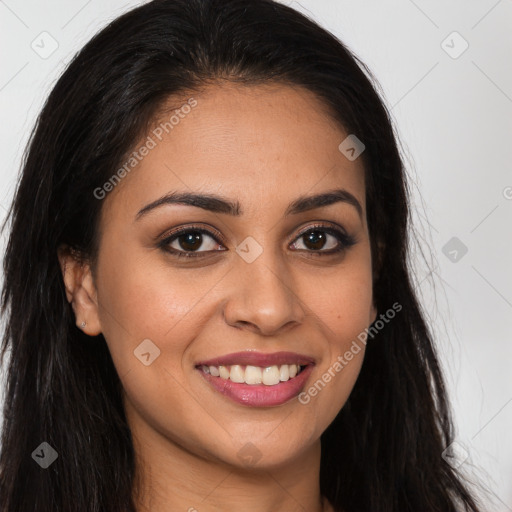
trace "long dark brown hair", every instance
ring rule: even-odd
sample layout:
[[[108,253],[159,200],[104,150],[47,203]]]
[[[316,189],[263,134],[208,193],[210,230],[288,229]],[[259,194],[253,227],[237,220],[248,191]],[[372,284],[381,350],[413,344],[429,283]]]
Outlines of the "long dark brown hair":
[[[270,0],[155,0],[122,15],[94,37],[74,58],[52,90],[39,117],[24,158],[22,173],[8,219],[10,234],[4,262],[5,279],[1,307],[6,320],[1,359],[8,359],[0,467],[0,512],[123,512],[135,510],[132,498],[135,470],[133,443],[121,401],[121,385],[102,334],[91,339],[76,328],[74,314],[67,301],[56,250],[64,243],[92,262],[97,255],[98,223],[102,203],[92,193],[109,179],[171,95],[199,90],[219,79],[244,84],[279,83],[302,87],[314,93],[346,132],[355,134],[367,146],[362,156],[365,168],[367,216],[374,267],[374,303],[381,313],[397,301],[403,308],[368,344],[362,371],[346,404],[322,436],[321,490],[338,512],[479,511],[461,476],[441,456],[453,439],[449,406],[431,334],[412,286],[408,260],[410,214],[408,185],[389,115],[372,82],[369,70],[334,36],[297,11]],[[46,470],[35,463],[31,454],[44,441],[58,452],[59,458]]]

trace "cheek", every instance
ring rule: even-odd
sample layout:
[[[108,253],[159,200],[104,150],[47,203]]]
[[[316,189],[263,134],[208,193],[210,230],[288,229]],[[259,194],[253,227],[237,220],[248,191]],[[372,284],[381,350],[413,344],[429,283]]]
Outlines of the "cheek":
[[[194,274],[181,271],[156,263],[153,254],[152,261],[147,257],[134,258],[127,254],[105,250],[102,254],[103,260],[98,263],[98,295],[103,333],[109,347],[115,367],[122,384],[127,413],[143,417],[146,423],[170,439],[179,440],[180,444],[186,444],[188,438],[197,439],[190,435],[190,425],[204,423],[204,410],[196,404],[194,395],[189,386],[183,361],[187,348],[201,332],[208,316],[206,301],[200,301],[214,285],[214,276],[199,278]],[[142,356],[149,352],[147,359]]]
[[[181,327],[180,320],[187,317],[197,301],[198,290],[191,289],[182,275],[159,267],[145,257],[133,257],[133,253],[110,250],[106,247],[98,264],[98,295],[99,313],[102,330],[120,378],[129,373],[132,381],[136,379],[139,372],[150,374],[165,360],[165,368],[175,373],[181,364],[182,354],[188,339],[174,335]],[[151,366],[146,367],[143,363],[144,359],[151,361]],[[141,357],[149,351],[150,356]]]
[[[308,293],[304,294],[305,302],[314,314],[315,319],[331,347],[331,358],[344,352],[354,339],[367,328],[371,322],[373,301],[371,262],[368,252],[363,249],[353,253],[350,258],[333,273],[312,275],[304,283],[304,290],[309,289]]]
[[[214,275],[197,270],[174,269],[161,258],[156,258],[153,252],[145,254],[116,251],[107,247],[102,251],[102,259],[98,265],[98,294],[100,318],[105,337],[113,344],[132,344],[147,338],[162,341],[169,337],[171,332],[180,329],[179,323],[191,313],[202,310],[197,306],[201,299],[206,296],[220,276],[218,272]]]
[[[343,265],[336,274],[326,277],[316,276],[315,281],[314,293],[309,293],[305,302],[312,311],[317,331],[322,333],[321,338],[325,344],[322,359],[316,369],[313,377],[299,400],[306,408],[312,410],[317,420],[315,434],[317,434],[334,419],[347,400],[358,377],[364,358],[366,343],[366,331],[371,322],[372,312],[372,285],[371,262],[368,251],[361,251]]]

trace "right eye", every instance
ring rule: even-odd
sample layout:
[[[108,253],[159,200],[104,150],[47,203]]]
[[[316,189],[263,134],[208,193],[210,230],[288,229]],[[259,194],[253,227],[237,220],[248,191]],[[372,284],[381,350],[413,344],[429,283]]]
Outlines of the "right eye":
[[[204,228],[194,227],[189,226],[180,228],[171,232],[166,238],[159,243],[159,247],[177,257],[199,257],[204,255],[200,253],[217,251],[219,246],[223,247],[217,240],[215,234]],[[226,250],[225,248],[219,250]]]

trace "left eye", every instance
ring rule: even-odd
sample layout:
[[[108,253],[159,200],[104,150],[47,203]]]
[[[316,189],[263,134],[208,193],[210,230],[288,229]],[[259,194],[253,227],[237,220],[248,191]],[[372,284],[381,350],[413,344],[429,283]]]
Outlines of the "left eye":
[[[315,251],[324,250],[335,250],[340,244],[340,234],[335,235],[330,233],[325,229],[312,229],[300,235],[296,242],[294,242],[295,249],[304,250],[311,250]],[[300,247],[300,242],[302,242],[302,247]]]

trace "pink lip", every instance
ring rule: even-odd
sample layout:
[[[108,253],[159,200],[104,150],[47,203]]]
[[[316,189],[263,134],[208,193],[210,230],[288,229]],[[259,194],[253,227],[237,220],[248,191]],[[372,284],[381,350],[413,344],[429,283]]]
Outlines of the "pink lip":
[[[268,407],[281,405],[296,397],[302,390],[313,369],[313,365],[309,364],[295,377],[287,381],[271,386],[263,385],[251,385],[243,383],[235,383],[230,380],[217,377],[205,373],[199,368],[201,374],[212,387],[225,396],[240,404],[255,407]]]
[[[199,362],[195,365],[205,380],[211,384],[214,389],[238,403],[254,407],[267,407],[281,405],[298,395],[303,388],[312,370],[315,363],[314,359],[306,355],[290,352],[263,353],[254,351],[243,351]],[[202,366],[231,366],[236,364],[243,366],[251,365],[260,367],[279,366],[285,364],[296,364],[305,367],[296,377],[272,386],[262,385],[251,385],[243,383],[237,383],[207,374],[201,370]]]
[[[315,364],[315,360],[310,357],[304,355],[291,352],[279,352],[268,354],[252,351],[246,351],[229,354],[197,363],[195,367],[206,366],[229,366],[237,364],[240,365],[249,365],[263,367],[267,367],[275,365],[290,364],[297,364],[303,366]]]

